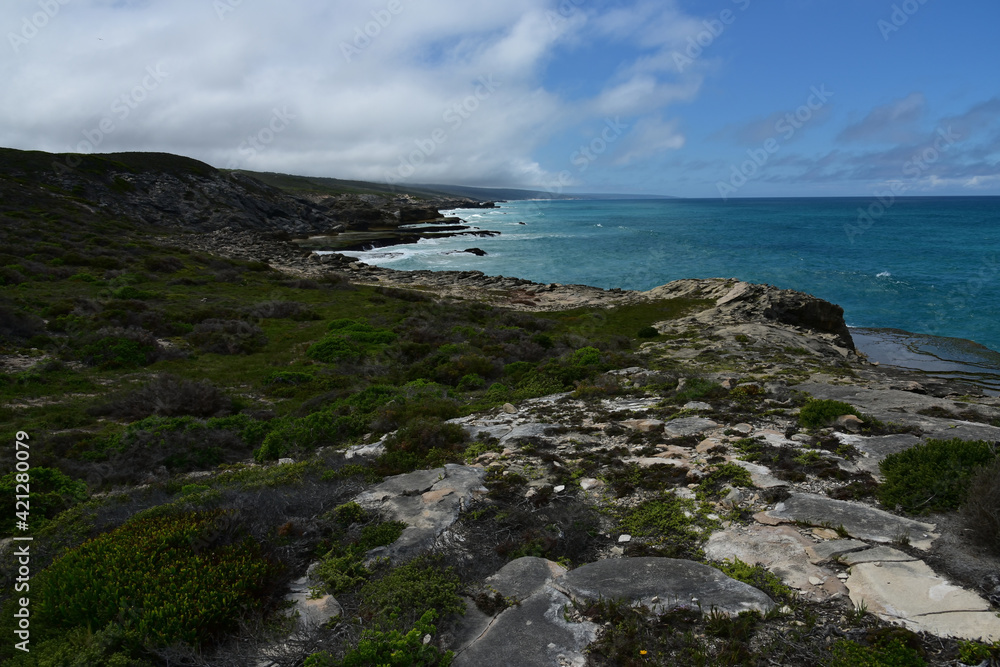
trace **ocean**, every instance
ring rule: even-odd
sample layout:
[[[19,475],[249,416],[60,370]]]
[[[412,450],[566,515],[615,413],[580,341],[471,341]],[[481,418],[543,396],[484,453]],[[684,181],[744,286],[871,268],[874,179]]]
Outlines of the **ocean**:
[[[807,292],[843,306],[848,326],[855,328],[878,360],[909,358],[910,367],[933,360],[959,363],[974,372],[1000,370],[1000,197],[901,198],[891,201],[863,198],[804,198],[721,200],[715,199],[510,201],[492,209],[460,209],[443,213],[460,217],[476,228],[501,232],[494,237],[459,236],[348,254],[370,264],[404,270],[480,270],[489,275],[515,276],[536,281],[644,290],[681,278],[733,278]],[[487,252],[486,257],[460,252],[472,246]]]

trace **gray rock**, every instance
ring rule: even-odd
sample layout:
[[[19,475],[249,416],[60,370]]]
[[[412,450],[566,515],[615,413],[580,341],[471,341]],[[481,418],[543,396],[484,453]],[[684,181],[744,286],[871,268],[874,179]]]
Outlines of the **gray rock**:
[[[297,617],[299,626],[303,629],[321,626],[334,617],[340,616],[343,612],[342,607],[332,595],[327,594],[317,598],[311,598],[310,581],[308,575],[296,580],[291,584],[289,593],[284,596],[285,601],[293,602],[293,606],[283,611],[288,617]]]
[[[623,599],[642,604],[659,613],[678,607],[699,607],[706,612],[713,609],[732,615],[751,610],[765,612],[775,606],[769,597],[757,589],[731,578],[714,568],[687,560],[649,557],[597,561],[577,568],[556,579],[554,586],[576,600]]]
[[[674,437],[698,435],[710,429],[718,427],[718,423],[711,420],[698,417],[689,417],[671,420],[665,424],[664,429],[666,434]]]
[[[837,540],[830,540],[815,544],[807,548],[812,562],[816,564],[822,563],[831,560],[848,553],[868,548],[868,544],[859,540],[845,539],[839,539]]]
[[[889,543],[904,537],[909,539],[910,543],[918,548],[926,550],[938,535],[933,533],[935,525],[900,517],[881,510],[847,501],[836,500],[813,494],[793,493],[789,498],[777,505],[774,509],[764,513],[765,517],[786,521],[797,521],[817,525],[843,526],[852,537],[884,543]]]
[[[688,410],[698,411],[711,410],[713,409],[711,405],[705,402],[691,401],[693,402],[686,403],[683,407],[683,409]]]
[[[903,562],[862,563],[852,567],[850,576],[846,583],[855,606],[864,603],[869,611],[890,622],[901,622],[912,630],[929,632],[936,635],[991,642],[1000,639],[1000,618],[990,611],[990,603],[973,593],[953,585],[937,575],[922,561]]]
[[[508,433],[500,438],[500,444],[504,445],[508,445],[514,441],[525,438],[543,438],[548,437],[544,434],[547,429],[558,428],[558,424],[528,423],[519,425],[513,426]]]
[[[457,520],[459,514],[474,498],[488,491],[481,483],[485,473],[482,469],[447,463],[446,467],[394,476],[358,495],[354,500],[362,506],[380,513],[388,519],[405,522],[408,526],[397,541],[389,546],[374,550],[368,556],[386,556],[394,560],[404,559],[429,549],[441,534]]]
[[[878,547],[846,554],[840,559],[845,563],[849,565],[854,565],[862,563],[883,562],[906,562],[919,560],[899,550],[884,546],[878,546]]]
[[[456,655],[453,665],[457,667],[548,667],[567,665],[582,667],[586,661],[583,651],[596,637],[597,626],[591,622],[572,623],[565,619],[564,612],[572,603],[567,596],[548,586],[521,603],[502,612],[477,640]]]
[[[493,588],[505,597],[512,597],[520,600],[524,600],[537,592],[556,578],[566,573],[567,569],[555,562],[535,557],[522,557],[508,563],[493,575],[487,578],[485,583]]]
[[[737,525],[711,535],[705,546],[705,553],[711,559],[719,561],[737,559],[752,565],[760,564],[776,575],[787,585],[800,590],[810,599],[823,600],[847,594],[847,590],[833,573],[816,565],[810,561],[808,549],[813,544],[793,529],[787,526],[773,527],[754,525],[745,528]]]

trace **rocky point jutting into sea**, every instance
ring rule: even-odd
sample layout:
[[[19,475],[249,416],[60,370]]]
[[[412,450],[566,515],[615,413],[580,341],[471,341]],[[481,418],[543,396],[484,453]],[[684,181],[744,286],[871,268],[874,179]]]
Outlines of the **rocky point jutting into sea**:
[[[999,400],[973,385],[873,364],[856,348],[841,307],[805,293],[728,278],[678,280],[644,291],[539,283],[477,272],[394,271],[337,254],[318,255],[294,240],[416,219],[433,219],[439,204],[398,194],[303,196],[171,155],[88,156],[80,170],[50,170],[66,156],[0,152],[0,277],[0,389],[11,442],[30,437],[31,521],[20,533],[9,515],[1,543],[5,629],[14,632],[16,606],[31,610],[32,655],[0,647],[10,664],[156,664],[298,666],[388,663],[477,665],[745,664],[749,665],[988,664],[1000,657]],[[12,556],[31,533],[31,598],[26,605],[11,594],[21,566]],[[16,454],[3,450],[4,487],[14,495]]]

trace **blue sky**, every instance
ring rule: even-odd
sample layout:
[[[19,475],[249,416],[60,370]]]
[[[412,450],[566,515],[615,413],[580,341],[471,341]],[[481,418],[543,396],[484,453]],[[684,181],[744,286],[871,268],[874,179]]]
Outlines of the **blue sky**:
[[[561,192],[627,192],[699,197],[930,195],[1000,195],[1000,4],[993,0],[905,0],[715,0],[709,1],[483,0],[299,0],[293,3],[243,0],[7,0],[0,9],[0,75],[6,83],[0,105],[0,146],[64,152],[167,151],[195,157],[217,166],[396,182],[518,186]]]

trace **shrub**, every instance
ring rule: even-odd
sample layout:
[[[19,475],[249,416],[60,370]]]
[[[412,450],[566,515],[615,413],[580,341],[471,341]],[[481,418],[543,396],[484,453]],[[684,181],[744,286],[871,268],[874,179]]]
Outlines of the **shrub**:
[[[130,424],[122,434],[109,440],[104,447],[114,473],[110,476],[116,479],[131,479],[133,475],[146,474],[162,466],[173,472],[182,472],[213,467],[221,463],[238,460],[247,454],[248,446],[236,429],[226,428],[234,425],[223,423],[203,422],[191,417],[166,417],[152,416]]]
[[[335,363],[359,360],[363,353],[360,346],[343,337],[335,336],[328,336],[308,348],[306,355],[310,358],[326,363]]]
[[[405,635],[397,630],[384,631],[376,629],[364,631],[356,648],[348,651],[343,660],[337,663],[328,653],[316,653],[305,660],[304,667],[367,667],[371,665],[378,665],[388,667],[446,667],[451,664],[453,656],[452,652],[441,653],[436,647],[424,643],[424,637],[433,635],[437,628],[432,624],[437,614],[432,610],[428,610]]]
[[[82,360],[85,364],[105,369],[135,368],[151,364],[163,357],[163,350],[154,336],[146,330],[132,327],[128,328],[108,327],[100,330],[90,338],[91,342],[83,346],[80,352]]]
[[[673,399],[678,403],[685,403],[698,400],[720,398],[724,397],[728,394],[727,390],[717,383],[703,378],[689,378]]]
[[[972,537],[983,544],[991,547],[1000,556],[1000,458],[995,458],[992,463],[987,465],[974,474],[969,481],[965,504],[962,508],[962,515],[971,531]]]
[[[185,338],[203,352],[227,355],[244,354],[250,354],[260,351],[268,342],[262,330],[256,325],[240,320],[207,319],[195,326],[193,331]]]
[[[837,417],[848,414],[862,417],[861,413],[854,407],[846,403],[839,401],[822,399],[824,400],[810,400],[800,409],[799,421],[804,428],[817,428],[829,425]]]
[[[991,464],[997,455],[993,446],[983,441],[939,440],[932,439],[907,450],[889,455],[879,464],[884,480],[876,492],[879,502],[890,508],[901,507],[905,512],[924,513],[957,509],[963,500],[970,481],[977,467]]]
[[[244,311],[249,317],[256,318],[279,319],[289,319],[300,321],[321,319],[317,314],[299,302],[289,301],[272,300],[246,307]]]
[[[274,567],[261,558],[254,542],[212,544],[212,539],[236,519],[231,515],[217,511],[133,519],[119,528],[96,537],[60,557],[34,580],[37,626],[64,633],[74,628],[101,628],[120,618],[131,618],[137,631],[148,641],[159,646],[182,642],[197,646],[233,628],[239,621],[237,610],[258,610],[265,584],[275,573]]]
[[[866,647],[853,641],[845,639],[839,639],[832,646],[832,657],[825,667],[925,667],[926,663],[921,657],[918,651],[905,645],[900,639],[894,639],[876,646]]]
[[[412,420],[385,441],[386,452],[378,458],[376,467],[379,472],[386,475],[398,474],[422,468],[434,467],[450,461],[462,461],[463,447],[468,438],[464,429],[456,424],[446,423],[438,419],[421,417]]]
[[[638,330],[636,334],[637,338],[656,338],[659,334],[658,330],[652,326],[647,326]]]
[[[26,488],[29,492],[30,522],[31,530],[36,530],[62,511],[69,508],[86,499],[87,495],[87,485],[83,482],[74,480],[56,469],[44,467],[32,467],[29,473],[12,472],[0,478],[0,498],[4,499],[6,508],[15,509],[15,495],[23,495]],[[12,534],[15,529],[15,517],[13,511],[7,511],[0,521],[0,534]]]
[[[459,595],[460,579],[451,567],[442,567],[439,558],[431,556],[421,556],[392,570],[386,575],[363,586],[360,592],[362,615],[371,619],[375,625],[387,629],[404,629],[410,627],[432,609],[443,616],[452,613],[464,614],[465,606]]]
[[[26,340],[44,331],[44,324],[41,319],[23,310],[17,306],[5,300],[0,300],[0,340],[5,339],[17,341]]]
[[[142,300],[152,298],[156,295],[147,291],[140,290],[135,287],[130,285],[126,285],[117,289],[112,292],[111,296],[116,299],[125,300]]]
[[[572,356],[572,364],[578,366],[589,366],[599,364],[601,360],[601,354],[599,349],[589,346],[576,350]]]
[[[728,576],[741,582],[746,583],[764,592],[774,600],[792,601],[797,593],[791,588],[783,583],[780,578],[761,565],[750,565],[737,558],[731,560],[727,559],[718,563],[711,563],[712,566],[720,570]]]
[[[137,390],[127,392],[91,412],[95,414],[107,415],[117,419],[137,420],[154,415],[169,417],[189,415],[200,417],[208,417],[226,414],[232,409],[232,400],[209,382],[184,379],[170,374],[159,374],[151,381]]]
[[[657,548],[659,555],[678,558],[693,558],[697,560],[701,555],[701,545],[718,523],[707,517],[708,511],[691,500],[679,498],[671,493],[663,493],[657,497],[643,502],[623,515],[620,522],[620,530],[635,537],[646,537],[651,545]]]

